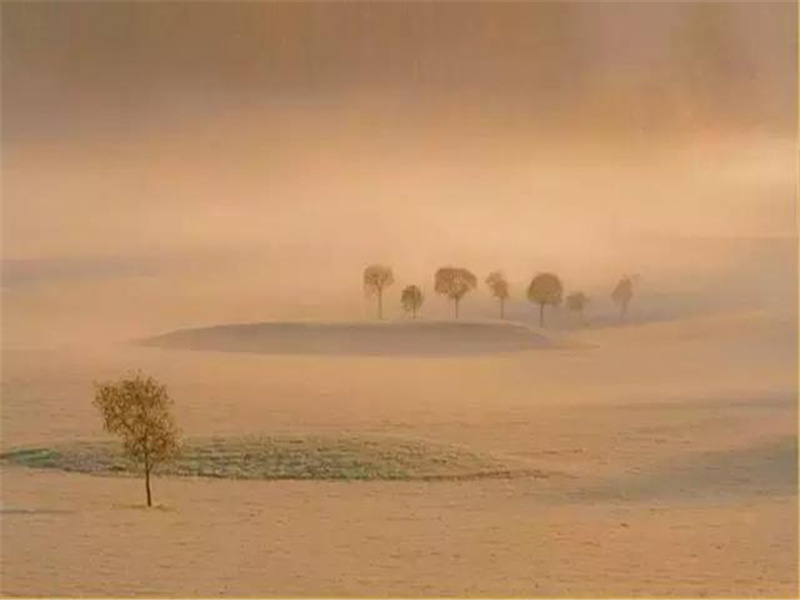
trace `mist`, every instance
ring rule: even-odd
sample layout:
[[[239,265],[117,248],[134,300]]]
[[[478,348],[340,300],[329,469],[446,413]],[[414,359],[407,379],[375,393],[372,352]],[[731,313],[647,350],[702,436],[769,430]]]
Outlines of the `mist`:
[[[364,265],[378,261],[392,265],[401,286],[416,282],[429,296],[426,313],[445,316],[447,304],[433,297],[432,273],[445,263],[467,266],[482,279],[491,269],[504,269],[512,283],[512,312],[526,319],[524,288],[537,271],[557,271],[568,287],[596,295],[600,312],[614,282],[624,273],[639,273],[655,314],[738,307],[789,312],[797,298],[796,5],[775,3],[519,4],[236,4],[34,4],[3,7],[3,344],[13,346],[116,339],[217,322],[299,319],[359,319],[370,313],[359,282]],[[475,318],[492,314],[491,298],[481,289],[467,308]],[[396,298],[388,314],[401,316]]]
[[[2,0],[2,227],[0,379],[0,597],[147,597],[781,598],[798,596],[798,3],[794,1],[307,1],[171,2]]]

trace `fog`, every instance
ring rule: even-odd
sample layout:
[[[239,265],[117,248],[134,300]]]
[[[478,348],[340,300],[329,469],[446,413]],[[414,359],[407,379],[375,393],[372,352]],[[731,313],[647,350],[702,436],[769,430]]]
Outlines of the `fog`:
[[[49,345],[91,339],[116,340],[180,327],[233,321],[297,319],[359,319],[372,314],[359,281],[365,264],[381,261],[394,267],[396,296],[405,284],[419,283],[428,297],[424,314],[446,316],[446,302],[433,297],[432,272],[446,263],[469,267],[482,280],[491,269],[504,269],[512,283],[512,315],[525,320],[524,286],[537,271],[557,271],[568,290],[583,289],[598,300],[592,307],[601,314],[614,281],[627,272],[641,275],[644,316],[729,308],[793,310],[797,287],[797,70],[796,5],[776,3],[430,4],[101,4],[11,3],[3,9],[2,286],[4,346]],[[492,316],[489,294],[482,289],[465,303],[465,315]],[[393,299],[389,316],[401,315]]]
[[[171,2],[2,0],[2,342],[0,346],[0,597],[677,597],[797,597],[798,583],[798,223],[798,2],[639,1],[511,2]],[[144,399],[125,377],[135,369],[166,387],[184,455],[153,470],[153,508],[145,508],[138,460],[126,461],[117,449],[153,447],[147,471],[164,448],[148,436],[121,445],[97,413],[98,382],[117,383],[119,406]],[[394,280],[379,302],[364,293],[364,269],[372,265],[390,265]],[[131,431],[163,432],[159,398],[148,391]],[[417,319],[401,312],[401,291],[413,283],[426,298]],[[511,293],[503,306],[490,294],[485,278],[502,269]],[[465,285],[436,285],[454,300],[435,295],[434,272],[447,265]],[[561,291],[589,299],[556,305]],[[156,411],[160,426],[140,428]],[[391,279],[379,267],[373,282]]]

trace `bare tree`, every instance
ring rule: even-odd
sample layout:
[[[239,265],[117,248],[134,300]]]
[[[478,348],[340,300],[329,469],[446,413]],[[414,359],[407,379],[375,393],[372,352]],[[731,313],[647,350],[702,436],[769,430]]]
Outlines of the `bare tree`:
[[[144,470],[147,502],[147,507],[152,506],[150,479],[151,473],[156,466],[176,456],[178,451],[178,430],[171,413],[173,402],[169,397],[165,386],[161,384],[151,377],[137,373],[119,381],[96,384],[94,403],[101,413],[105,430],[119,435],[122,439],[125,456]]]
[[[630,302],[633,297],[633,288],[634,282],[632,277],[624,276],[618,283],[611,294],[612,299],[615,304],[620,307],[620,320],[624,321]]]
[[[575,292],[568,295],[565,300],[566,307],[572,312],[578,315],[580,320],[583,321],[583,312],[588,302],[588,296],[582,292]]]
[[[377,298],[378,319],[383,319],[382,308],[382,303],[383,291],[394,283],[393,273],[391,268],[383,265],[370,265],[364,270],[363,279],[364,290],[369,295],[375,295]]]
[[[489,287],[493,296],[499,300],[500,306],[500,319],[504,319],[504,307],[505,301],[509,296],[509,284],[501,271],[494,271],[487,276],[486,283]]]
[[[455,267],[444,267],[437,270],[435,277],[435,292],[445,296],[454,301],[454,310],[455,318],[458,319],[459,315],[459,304],[462,298],[470,291],[477,287],[477,277],[467,269]]]
[[[555,274],[549,273],[541,273],[534,278],[529,286],[527,294],[530,301],[539,304],[540,310],[540,316],[539,323],[540,327],[544,327],[544,309],[546,305],[555,306],[559,306],[562,300],[563,288],[561,281]]]
[[[424,297],[419,287],[415,285],[405,287],[401,294],[401,303],[405,312],[409,312],[412,313],[412,318],[416,319],[417,314],[423,303]]]

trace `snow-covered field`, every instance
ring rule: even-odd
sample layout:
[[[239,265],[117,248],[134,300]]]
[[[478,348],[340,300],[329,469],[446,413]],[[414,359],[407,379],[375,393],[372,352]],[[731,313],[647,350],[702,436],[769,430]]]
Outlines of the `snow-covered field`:
[[[237,481],[217,478],[161,477],[153,482],[157,509],[144,510],[141,480],[2,465],[2,594],[6,596],[188,596],[386,596],[790,596],[798,593],[797,432],[797,343],[794,317],[751,312],[571,332],[572,345],[507,352],[359,355],[250,354],[124,346],[73,346],[57,350],[6,350],[3,355],[2,450],[106,439],[91,405],[92,382],[138,366],[166,382],[175,398],[178,421],[187,437],[235,438],[254,435],[357,436],[445,445],[559,476],[420,481]]]

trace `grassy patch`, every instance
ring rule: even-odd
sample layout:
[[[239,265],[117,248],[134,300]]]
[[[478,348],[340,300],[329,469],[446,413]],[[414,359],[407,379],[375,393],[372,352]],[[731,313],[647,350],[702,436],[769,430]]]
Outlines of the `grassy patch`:
[[[411,440],[389,438],[305,436],[301,437],[274,437],[197,439],[187,441],[179,458],[158,470],[161,475],[270,480],[282,479],[303,480],[448,480],[513,477],[538,473],[512,468],[488,456],[473,453],[461,448]],[[65,471],[109,475],[135,474],[137,470],[122,457],[120,445],[110,442],[89,443],[81,442],[50,448],[29,448],[13,450],[0,455],[2,462],[36,468],[51,468]]]

